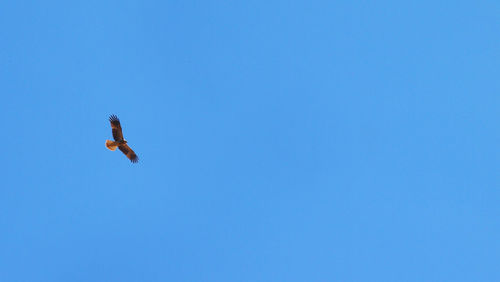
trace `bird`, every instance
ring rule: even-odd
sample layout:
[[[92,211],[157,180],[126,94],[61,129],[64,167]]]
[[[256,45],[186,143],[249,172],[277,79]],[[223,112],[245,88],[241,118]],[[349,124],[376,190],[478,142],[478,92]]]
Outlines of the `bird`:
[[[123,152],[132,163],[137,163],[139,159],[133,150],[128,146],[127,141],[123,137],[122,129],[120,123],[120,121],[116,115],[112,114],[109,118],[110,124],[111,122],[112,134],[115,141],[106,140],[105,146],[110,150],[115,152],[116,148]]]

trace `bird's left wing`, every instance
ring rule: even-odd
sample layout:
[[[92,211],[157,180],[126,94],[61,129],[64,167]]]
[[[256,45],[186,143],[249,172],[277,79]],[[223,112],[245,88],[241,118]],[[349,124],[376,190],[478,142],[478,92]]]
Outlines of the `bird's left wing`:
[[[132,149],[126,144],[123,144],[118,146],[119,150],[123,152],[127,157],[128,158],[129,158],[131,162],[136,163],[137,163],[139,158],[138,157]]]

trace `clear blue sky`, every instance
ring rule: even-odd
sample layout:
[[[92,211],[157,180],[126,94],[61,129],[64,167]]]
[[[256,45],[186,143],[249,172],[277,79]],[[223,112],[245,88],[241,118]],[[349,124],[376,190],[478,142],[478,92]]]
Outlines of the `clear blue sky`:
[[[227,1],[70,1],[1,1],[0,10],[1,169],[0,210],[0,281],[441,281],[500,281],[500,178],[499,131],[500,1]],[[121,119],[125,137],[141,159],[138,164],[131,164],[120,152],[108,152],[103,143],[112,136],[107,116],[115,113]]]

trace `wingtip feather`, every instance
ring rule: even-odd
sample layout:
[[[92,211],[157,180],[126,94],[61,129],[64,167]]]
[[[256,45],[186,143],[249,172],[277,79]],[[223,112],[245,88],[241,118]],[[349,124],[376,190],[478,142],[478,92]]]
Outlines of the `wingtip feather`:
[[[119,122],[119,119],[116,115],[112,114],[111,116],[110,114],[109,121],[112,122]]]

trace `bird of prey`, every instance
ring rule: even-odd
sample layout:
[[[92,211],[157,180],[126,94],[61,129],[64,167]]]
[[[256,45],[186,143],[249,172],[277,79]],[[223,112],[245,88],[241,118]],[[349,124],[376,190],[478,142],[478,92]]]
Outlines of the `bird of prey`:
[[[120,121],[116,115],[111,115],[109,118],[110,124],[111,122],[112,134],[115,141],[106,140],[105,146],[110,150],[115,152],[116,148],[123,152],[132,163],[137,163],[139,159],[133,150],[128,146],[127,141],[123,138],[122,129],[120,123]]]

